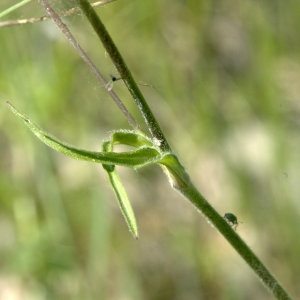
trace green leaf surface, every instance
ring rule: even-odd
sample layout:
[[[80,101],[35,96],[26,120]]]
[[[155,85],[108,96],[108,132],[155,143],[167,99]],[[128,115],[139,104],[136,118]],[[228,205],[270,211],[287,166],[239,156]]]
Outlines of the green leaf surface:
[[[152,143],[151,139],[146,136],[141,132],[134,131],[128,130],[118,130],[113,133],[111,137],[111,141],[109,142],[111,147],[110,152],[112,149],[113,145],[121,144],[126,145],[132,146],[137,148],[144,147],[153,147],[153,143]]]
[[[125,166],[133,168],[138,168],[155,163],[159,163],[161,159],[161,155],[159,151],[153,148],[149,147],[143,147],[136,150],[125,152],[96,152],[77,148],[59,140],[51,135],[45,132],[41,129],[29,119],[18,111],[11,103],[7,102],[10,108],[15,115],[21,118],[26,126],[44,143],[53,149],[61,153],[76,159],[89,161],[99,163],[110,165],[118,165]]]
[[[130,231],[137,240],[138,236],[138,230],[136,220],[133,209],[129,200],[125,189],[115,169],[112,171],[107,171],[108,175],[109,175],[109,179],[117,198],[119,206]]]
[[[138,231],[137,224],[133,209],[130,202],[125,189],[117,173],[114,165],[103,164],[103,168],[107,171],[109,178],[111,184],[116,195],[120,209],[130,231],[137,240],[138,237]],[[113,151],[113,146],[120,144],[127,145],[142,149],[145,149],[145,147],[152,147],[153,145],[152,141],[142,133],[140,132],[124,130],[119,130],[114,132],[111,136],[110,140],[103,143],[102,148],[103,152],[108,153]]]

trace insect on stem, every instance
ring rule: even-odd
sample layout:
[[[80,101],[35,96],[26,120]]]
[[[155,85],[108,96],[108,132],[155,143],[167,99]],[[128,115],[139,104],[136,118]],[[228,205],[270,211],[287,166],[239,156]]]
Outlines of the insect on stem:
[[[228,223],[235,229],[233,230],[236,230],[239,224],[236,216],[232,213],[225,213],[224,218],[227,222]]]

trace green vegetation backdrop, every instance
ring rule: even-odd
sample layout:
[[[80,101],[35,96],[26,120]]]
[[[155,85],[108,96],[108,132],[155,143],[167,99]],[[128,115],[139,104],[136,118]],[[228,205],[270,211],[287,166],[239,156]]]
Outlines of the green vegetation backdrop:
[[[105,299],[110,300],[159,299],[272,299],[253,273],[227,243],[195,210],[192,206],[170,188],[166,179],[156,166],[136,171],[120,168],[121,176],[132,200],[139,224],[140,240],[134,240],[128,231],[101,166],[74,160],[56,153],[39,142],[8,110],[4,102],[8,99],[50,133],[78,147],[97,150],[113,129],[129,128],[126,121],[90,72],[51,21],[0,29],[0,142],[1,148],[0,171],[0,299],[79,299]],[[97,9],[137,80],[146,96],[174,149],[185,164],[195,183],[210,202],[220,213],[233,212],[241,223],[236,230],[293,296],[300,295],[300,238],[300,183],[300,1],[252,1],[227,0],[219,1],[180,0],[118,1]],[[103,74],[117,76],[116,70],[81,13],[64,19]],[[0,19],[18,19],[44,15],[42,7],[35,1]],[[116,81],[113,87],[134,115],[138,115],[133,103],[121,81]],[[0,11],[12,5],[11,0],[1,0]],[[58,0],[51,4],[61,12],[65,9]]]

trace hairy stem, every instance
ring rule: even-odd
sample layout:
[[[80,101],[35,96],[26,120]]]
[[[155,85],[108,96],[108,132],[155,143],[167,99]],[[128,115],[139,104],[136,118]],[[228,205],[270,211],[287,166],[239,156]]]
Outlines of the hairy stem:
[[[173,187],[177,190],[195,206],[208,220],[223,236],[239,254],[258,276],[277,299],[283,300],[287,300],[291,299],[288,294],[271,273],[264,265],[244,241],[240,237],[227,222],[209,203],[202,195],[193,184],[190,179],[184,168],[180,163],[177,157],[172,154],[168,154],[162,159],[161,163],[167,168],[169,177]]]
[[[152,136],[158,140],[160,144],[160,149],[163,151],[171,151],[170,147],[160,127],[158,122],[154,116],[144,97],[139,88],[126,64],[113,41],[102,22],[91,5],[87,0],[77,0],[79,5],[93,27],[98,36],[102,42],[107,52],[110,56],[121,77],[125,83],[134,100],[144,119]]]
[[[208,219],[214,226],[226,239],[258,276],[262,280],[265,285],[277,299],[283,300],[287,300],[291,299],[289,295],[281,285],[271,273],[249,247],[232,228],[215,210],[200,193],[191,183],[186,188],[179,190],[182,194],[194,204]]]

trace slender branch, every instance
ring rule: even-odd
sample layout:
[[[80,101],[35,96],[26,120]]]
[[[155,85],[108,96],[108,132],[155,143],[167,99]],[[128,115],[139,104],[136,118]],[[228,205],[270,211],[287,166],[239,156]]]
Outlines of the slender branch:
[[[239,254],[258,276],[269,290],[272,292],[276,299],[285,300],[291,300],[291,298],[285,290],[278,281],[248,246],[232,228],[215,210],[208,202],[191,183],[186,188],[179,190],[183,195],[187,198],[202,212]]]
[[[127,66],[112,39],[108,33],[104,25],[98,16],[93,8],[87,0],[76,0],[84,13],[93,27],[98,36],[102,42],[107,52],[110,56],[114,63],[121,77],[125,83],[134,100],[144,119],[153,137],[157,139],[160,144],[160,149],[163,151],[171,151],[170,147],[160,127],[158,122],[154,116],[143,95],[140,90]]]
[[[3,27],[15,26],[18,25],[31,24],[51,19],[51,17],[47,15],[39,17],[15,20],[11,20],[0,22],[0,28]],[[76,13],[80,12],[80,8],[79,7],[75,7],[68,10],[58,16],[62,17],[66,17]],[[95,7],[99,6],[103,6],[109,3],[116,1],[117,0],[101,0],[103,1],[99,1],[91,3],[92,6]],[[11,11],[12,11],[11,7],[9,11],[8,10],[8,9],[3,12],[0,15],[1,18],[4,14],[6,14]],[[32,0],[26,0],[26,1],[23,5],[27,3]],[[20,6],[17,7],[13,6],[13,9],[20,7]]]
[[[249,247],[240,237],[227,222],[210,204],[197,189],[193,184],[190,179],[184,168],[180,163],[177,157],[173,154],[169,154],[164,157],[161,162],[163,165],[167,167],[169,177],[173,187],[192,203],[224,237],[259,277],[267,288],[271,291],[276,298],[282,300],[290,300],[291,298],[285,290],[277,280]]]
[[[89,58],[86,53],[77,41],[68,28],[65,23],[63,23],[61,19],[57,13],[53,10],[46,0],[40,0],[41,3],[45,8],[50,18],[54,19],[53,20],[75,49],[83,60],[94,74],[98,80],[105,89],[125,116],[129,123],[134,129],[138,129],[139,127],[137,123],[115,92],[109,87],[109,83],[100,72],[94,64]]]

